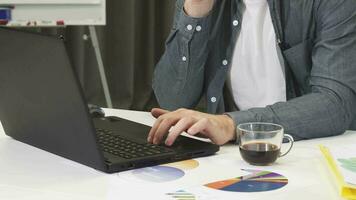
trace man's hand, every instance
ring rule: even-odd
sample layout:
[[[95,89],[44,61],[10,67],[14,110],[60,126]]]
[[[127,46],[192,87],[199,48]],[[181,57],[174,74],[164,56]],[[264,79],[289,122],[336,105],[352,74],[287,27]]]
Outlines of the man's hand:
[[[215,0],[185,0],[184,7],[184,9],[187,14],[188,15],[192,17],[199,18],[206,16],[212,10],[214,3]]]
[[[214,143],[218,145],[224,144],[236,138],[234,121],[230,117],[226,115],[213,115],[185,109],[180,109],[176,111],[172,112],[156,108],[153,108],[151,114],[157,119],[150,132],[148,136],[148,142],[155,144],[160,144],[167,134],[168,135],[165,141],[165,145],[171,146],[180,134],[185,131],[192,136],[200,134],[208,138]]]

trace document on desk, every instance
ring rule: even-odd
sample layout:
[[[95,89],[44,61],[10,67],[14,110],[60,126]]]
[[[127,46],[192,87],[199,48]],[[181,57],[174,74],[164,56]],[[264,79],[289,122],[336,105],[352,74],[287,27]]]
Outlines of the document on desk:
[[[322,152],[326,159],[330,169],[335,176],[337,183],[340,189],[341,196],[342,196],[348,199],[356,199],[356,145],[349,145],[347,146],[343,145],[341,146],[329,146],[327,147],[323,146],[319,146]]]
[[[135,199],[141,198],[144,199],[167,199],[171,199],[170,195],[180,190],[187,189],[191,189],[201,185],[221,179],[226,179],[231,178],[232,174],[236,174],[238,176],[242,176],[249,173],[241,171],[238,169],[234,169],[234,165],[222,170],[221,166],[212,164],[208,164],[209,160],[218,156],[213,156],[211,157],[191,160],[165,165],[150,167],[123,172],[113,175],[112,178],[111,186],[119,189],[110,191],[114,200],[117,196]],[[206,200],[207,199],[206,198],[198,198]]]
[[[239,159],[230,159],[235,157],[230,155],[222,156],[217,155],[208,157],[191,160],[165,165],[144,168],[120,173],[112,175],[108,197],[109,200],[117,199],[117,197],[130,199],[137,199],[174,200],[178,199],[193,200],[225,200],[241,198],[242,199],[261,199],[261,197],[268,197],[272,198],[286,192],[296,191],[313,183],[307,181],[307,177],[302,177],[296,173],[281,169],[286,166],[255,167],[247,164],[243,161]]]

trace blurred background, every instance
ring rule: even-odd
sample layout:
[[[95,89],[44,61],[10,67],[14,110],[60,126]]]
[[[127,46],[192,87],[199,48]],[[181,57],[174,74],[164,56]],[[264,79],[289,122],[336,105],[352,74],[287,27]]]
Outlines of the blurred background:
[[[136,110],[148,110],[157,105],[151,85],[152,76],[154,68],[164,51],[164,43],[170,31],[174,13],[175,4],[175,0],[107,0],[107,25],[102,27],[97,27],[98,36],[103,58],[114,108]],[[87,37],[89,33],[88,27],[68,27],[65,29],[61,28],[57,29],[35,29],[38,31],[51,34],[64,36],[73,65],[83,87],[86,98],[89,103],[105,107],[106,105],[93,48],[90,41]]]

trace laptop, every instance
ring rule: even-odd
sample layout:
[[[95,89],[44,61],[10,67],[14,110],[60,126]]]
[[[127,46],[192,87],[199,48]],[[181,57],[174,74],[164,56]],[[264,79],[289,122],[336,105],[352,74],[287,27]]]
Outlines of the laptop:
[[[119,118],[112,120],[106,120],[106,118],[92,118],[78,80],[72,67],[63,41],[54,37],[1,28],[0,34],[0,119],[7,135],[19,141],[85,165],[107,173],[113,173],[127,170],[211,155],[219,151],[219,146],[187,137],[180,136],[172,147],[148,144],[146,139],[151,127]]]

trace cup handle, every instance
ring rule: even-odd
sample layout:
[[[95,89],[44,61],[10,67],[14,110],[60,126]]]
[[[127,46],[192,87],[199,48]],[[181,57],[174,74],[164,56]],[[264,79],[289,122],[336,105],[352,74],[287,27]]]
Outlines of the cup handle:
[[[289,141],[287,142],[291,144],[290,145],[289,149],[284,153],[280,153],[282,154],[278,156],[281,157],[282,157],[288,154],[291,150],[294,144],[294,140],[292,136],[287,134],[284,134],[284,139],[286,139]]]

